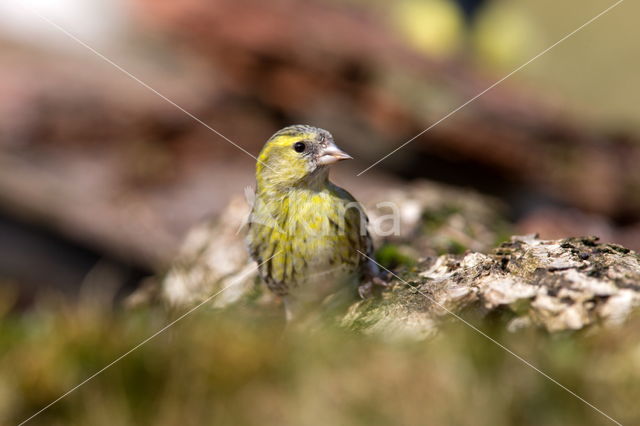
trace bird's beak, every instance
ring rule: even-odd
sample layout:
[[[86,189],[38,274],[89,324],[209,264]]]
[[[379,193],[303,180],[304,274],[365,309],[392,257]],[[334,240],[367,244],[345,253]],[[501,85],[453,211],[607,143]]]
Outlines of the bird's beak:
[[[319,152],[318,163],[320,165],[329,165],[337,162],[343,160],[352,159],[352,157],[345,152],[340,149],[331,141],[328,145]]]

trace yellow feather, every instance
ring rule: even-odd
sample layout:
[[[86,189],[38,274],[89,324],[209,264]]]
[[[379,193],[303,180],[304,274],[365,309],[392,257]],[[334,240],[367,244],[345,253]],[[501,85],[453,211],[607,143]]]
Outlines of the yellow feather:
[[[320,298],[335,290],[335,286],[346,281],[354,282],[361,275],[365,259],[359,252],[367,253],[371,246],[370,238],[363,225],[366,221],[362,208],[348,192],[331,183],[325,166],[319,167],[314,162],[312,146],[307,153],[296,152],[292,147],[297,142],[304,141],[308,144],[319,143],[323,137],[330,137],[326,131],[305,126],[282,129],[266,143],[260,155],[256,170],[257,190],[249,227],[248,244],[253,258],[259,263],[265,262],[260,268],[261,275],[271,290],[281,295],[287,295],[293,299],[305,299]]]

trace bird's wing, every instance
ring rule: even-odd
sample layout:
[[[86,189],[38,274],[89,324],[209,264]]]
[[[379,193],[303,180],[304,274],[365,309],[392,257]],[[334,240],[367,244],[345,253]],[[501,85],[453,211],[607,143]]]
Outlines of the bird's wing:
[[[360,259],[360,264],[367,264],[371,261],[366,256],[373,257],[373,242],[368,229],[369,219],[362,205],[347,191],[334,185],[334,191],[347,205],[345,216],[346,228],[358,236],[354,235],[354,248],[361,252]]]

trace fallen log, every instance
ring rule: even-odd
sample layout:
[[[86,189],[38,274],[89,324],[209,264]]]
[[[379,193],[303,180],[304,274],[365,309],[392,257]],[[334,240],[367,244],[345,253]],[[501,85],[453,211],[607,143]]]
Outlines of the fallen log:
[[[380,333],[393,338],[405,337],[422,338],[434,335],[443,321],[473,312],[485,316],[497,313],[507,319],[506,326],[511,330],[528,326],[539,326],[551,332],[582,329],[595,324],[620,324],[640,303],[640,258],[637,253],[616,244],[599,243],[596,237],[567,238],[559,240],[542,240],[534,236],[515,236],[497,245],[495,240],[504,238],[500,233],[502,226],[495,216],[498,207],[481,198],[475,200],[457,190],[447,190],[422,183],[404,192],[405,199],[396,199],[406,213],[399,234],[378,244],[394,243],[397,273],[391,281],[391,288],[365,300],[354,299],[353,303],[338,321],[345,327],[367,333]],[[155,290],[162,300],[175,308],[184,309],[205,300],[211,300],[211,305],[218,308],[240,304],[252,305],[277,304],[277,300],[258,282],[255,265],[250,262],[244,245],[242,227],[249,209],[245,200],[235,199],[220,217],[192,230],[184,243],[181,254]],[[438,254],[438,241],[445,237],[458,238],[462,229],[483,230],[473,233],[476,251],[466,250],[463,254]],[[438,226],[426,226],[433,217],[432,211],[443,212],[448,212],[438,219]],[[140,302],[148,288],[129,300],[133,304]],[[430,234],[431,248],[423,237]]]

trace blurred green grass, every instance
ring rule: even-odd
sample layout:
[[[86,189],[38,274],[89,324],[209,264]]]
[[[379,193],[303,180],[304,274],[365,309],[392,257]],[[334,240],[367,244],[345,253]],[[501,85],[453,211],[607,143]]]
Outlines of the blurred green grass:
[[[239,308],[215,311],[203,307],[33,419],[29,424],[41,425],[157,425],[194,424],[265,425],[387,424],[562,425],[570,424],[601,425],[610,421],[457,320],[449,322],[435,339],[422,342],[383,340],[377,337],[360,335],[327,324],[314,330],[285,330],[277,312]],[[87,303],[73,307],[57,303],[41,303],[38,308],[24,314],[6,314],[0,323],[0,424],[17,424],[163,327],[170,319],[162,309],[111,312]],[[623,328],[551,336],[531,328],[508,333],[500,317],[485,318],[469,315],[469,319],[495,338],[623,424],[638,424],[640,417],[636,402],[640,396],[640,324],[637,318]]]

